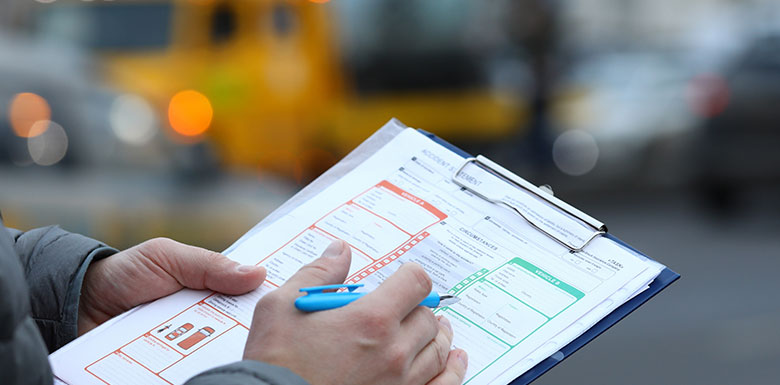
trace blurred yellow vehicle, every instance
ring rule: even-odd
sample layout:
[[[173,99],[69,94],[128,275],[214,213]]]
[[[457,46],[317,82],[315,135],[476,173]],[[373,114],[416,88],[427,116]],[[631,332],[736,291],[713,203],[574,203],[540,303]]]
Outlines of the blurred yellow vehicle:
[[[526,119],[525,105],[519,92],[489,86],[471,54],[458,46],[430,40],[427,47],[419,44],[426,36],[447,36],[446,27],[441,34],[393,35],[397,27],[387,12],[390,2],[332,2],[327,4],[290,0],[212,0],[166,1],[134,0],[103,2],[58,2],[45,8],[49,25],[75,24],[85,44],[95,49],[102,61],[104,81],[118,91],[140,95],[151,104],[173,140],[187,143],[208,138],[223,165],[244,168],[257,168],[295,177],[299,182],[318,174],[393,116],[408,124],[426,129],[454,141],[493,140],[515,135]],[[457,29],[460,19],[446,20]],[[425,15],[418,9],[413,5],[407,11]],[[413,31],[413,25],[401,27]]]

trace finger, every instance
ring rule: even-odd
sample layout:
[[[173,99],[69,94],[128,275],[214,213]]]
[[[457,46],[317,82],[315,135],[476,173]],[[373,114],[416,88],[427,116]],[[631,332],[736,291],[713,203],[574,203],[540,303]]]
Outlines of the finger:
[[[411,357],[414,357],[438,335],[440,328],[440,317],[435,316],[431,310],[425,307],[418,306],[401,322],[400,329],[400,334],[406,343],[409,352],[411,352]]]
[[[198,247],[187,245],[168,239],[157,239],[141,245],[141,253],[158,264],[169,274],[177,280],[182,286],[195,289],[208,289],[231,295],[242,294],[255,289],[265,280],[266,274],[265,267],[241,265],[219,253]]]
[[[465,351],[458,349],[450,351],[444,371],[439,374],[426,385],[459,385],[463,383],[466,373],[468,365],[468,357]]]
[[[411,382],[417,384],[426,383],[444,370],[448,361],[448,357],[451,347],[453,333],[448,320],[444,317],[440,317],[439,320],[438,334],[419,352],[412,362],[410,369],[410,374]]]
[[[377,289],[354,302],[356,306],[368,306],[374,308],[383,308],[393,312],[398,319],[402,320],[413,310],[417,307],[424,298],[431,293],[432,286],[432,282],[430,278],[421,266],[413,262],[406,262],[398,270],[384,281]]]
[[[351,251],[349,246],[345,241],[337,239],[330,244],[323,253],[321,257],[306,265],[300,269],[291,277],[278,290],[280,294],[286,297],[296,297],[300,295],[299,289],[307,287],[343,283],[348,274],[351,260]]]

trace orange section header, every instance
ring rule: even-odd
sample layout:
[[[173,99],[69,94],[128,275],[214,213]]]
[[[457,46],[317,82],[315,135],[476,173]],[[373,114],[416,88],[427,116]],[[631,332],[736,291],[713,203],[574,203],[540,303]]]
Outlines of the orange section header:
[[[385,188],[414,203],[422,207],[436,216],[440,220],[444,220],[447,216],[447,215],[429,203],[417,197],[412,194],[405,191],[385,180],[383,180],[376,186]]]

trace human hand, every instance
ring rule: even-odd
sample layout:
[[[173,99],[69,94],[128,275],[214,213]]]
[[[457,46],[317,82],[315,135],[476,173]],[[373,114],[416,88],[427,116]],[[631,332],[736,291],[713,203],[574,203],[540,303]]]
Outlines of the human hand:
[[[266,268],[254,266],[243,266],[218,253],[197,247],[187,245],[165,238],[155,238],[91,264],[84,279],[79,303],[78,334],[81,335],[109,319],[137,305],[169,295],[185,287],[196,289],[208,289],[227,294],[242,294],[257,288],[266,278]]]
[[[422,384],[449,385],[462,384],[468,360],[463,350],[451,350],[452,331],[448,321],[442,317],[436,318],[430,309],[417,305],[431,292],[432,282],[425,272],[418,264],[406,263],[375,290],[352,303],[341,308],[305,314],[294,307],[294,300],[302,294],[298,290],[304,287],[343,283],[348,273],[350,262],[350,249],[344,241],[334,241],[320,258],[302,268],[278,289],[264,296],[257,304],[244,353],[244,357],[288,368],[314,385],[335,384]]]

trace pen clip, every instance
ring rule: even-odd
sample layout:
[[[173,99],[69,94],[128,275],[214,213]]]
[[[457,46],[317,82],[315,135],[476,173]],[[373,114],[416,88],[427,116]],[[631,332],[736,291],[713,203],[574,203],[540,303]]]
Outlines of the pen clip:
[[[364,286],[362,283],[360,284],[339,284],[319,286],[303,288],[299,289],[300,292],[306,292],[307,295],[314,294],[318,294],[323,292],[326,290],[345,288],[350,292],[352,292],[358,288]]]

